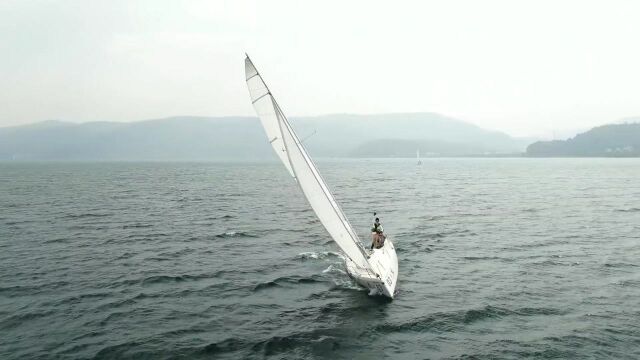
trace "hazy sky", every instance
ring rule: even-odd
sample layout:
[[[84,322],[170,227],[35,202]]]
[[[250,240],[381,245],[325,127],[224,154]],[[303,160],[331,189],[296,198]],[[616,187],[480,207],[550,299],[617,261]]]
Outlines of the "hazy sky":
[[[98,120],[129,121],[179,115],[254,115],[244,81],[244,51],[249,53],[289,116],[335,113],[436,112],[516,135],[535,135],[589,127],[640,114],[640,1],[324,1],[42,1],[0,0],[0,127],[57,118],[77,122]]]

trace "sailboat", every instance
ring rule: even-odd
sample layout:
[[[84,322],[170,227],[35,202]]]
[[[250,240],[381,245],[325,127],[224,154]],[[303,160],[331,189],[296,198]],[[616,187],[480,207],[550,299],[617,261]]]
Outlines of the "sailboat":
[[[251,100],[271,145],[290,175],[295,179],[307,201],[328,233],[342,251],[345,261],[345,266],[349,275],[360,285],[370,290],[370,294],[377,294],[394,298],[398,274],[398,263],[395,249],[391,240],[387,237],[381,247],[371,250],[365,248],[323,179],[314,163],[255,66],[247,55],[245,59],[245,74]]]
[[[422,162],[420,158],[420,152],[418,148],[416,153],[417,161],[417,165],[422,165]]]

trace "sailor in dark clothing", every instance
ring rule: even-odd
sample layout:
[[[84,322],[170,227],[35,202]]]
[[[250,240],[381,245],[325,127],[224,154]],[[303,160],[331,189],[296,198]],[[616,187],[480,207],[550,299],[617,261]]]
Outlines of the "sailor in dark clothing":
[[[380,220],[376,217],[373,225],[371,229],[372,233],[372,242],[371,249],[372,251],[374,247],[378,248],[382,247],[385,238],[382,225],[380,224]]]

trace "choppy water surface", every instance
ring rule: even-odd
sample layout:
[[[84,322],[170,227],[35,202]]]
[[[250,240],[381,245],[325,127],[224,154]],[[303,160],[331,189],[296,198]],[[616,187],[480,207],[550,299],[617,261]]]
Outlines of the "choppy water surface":
[[[393,302],[369,296],[346,276],[337,250],[280,164],[170,164],[164,163],[68,164],[0,164],[0,358],[362,358],[640,358],[640,159],[426,159],[420,168],[411,160],[319,161],[320,168],[354,226],[365,238],[373,209],[379,212],[387,233],[394,238],[400,262],[399,292]]]

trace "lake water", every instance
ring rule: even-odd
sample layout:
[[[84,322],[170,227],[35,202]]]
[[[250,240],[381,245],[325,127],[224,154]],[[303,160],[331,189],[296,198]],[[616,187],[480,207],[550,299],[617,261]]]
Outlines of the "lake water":
[[[346,276],[336,247],[305,202],[300,190],[279,163],[0,163],[0,359],[47,358],[330,358],[334,359],[495,358],[640,358],[640,159],[425,159],[421,167],[412,160],[324,160],[317,164],[351,222],[366,240],[373,210],[378,212],[387,233],[395,242],[399,259],[398,291],[394,302],[371,296]]]

